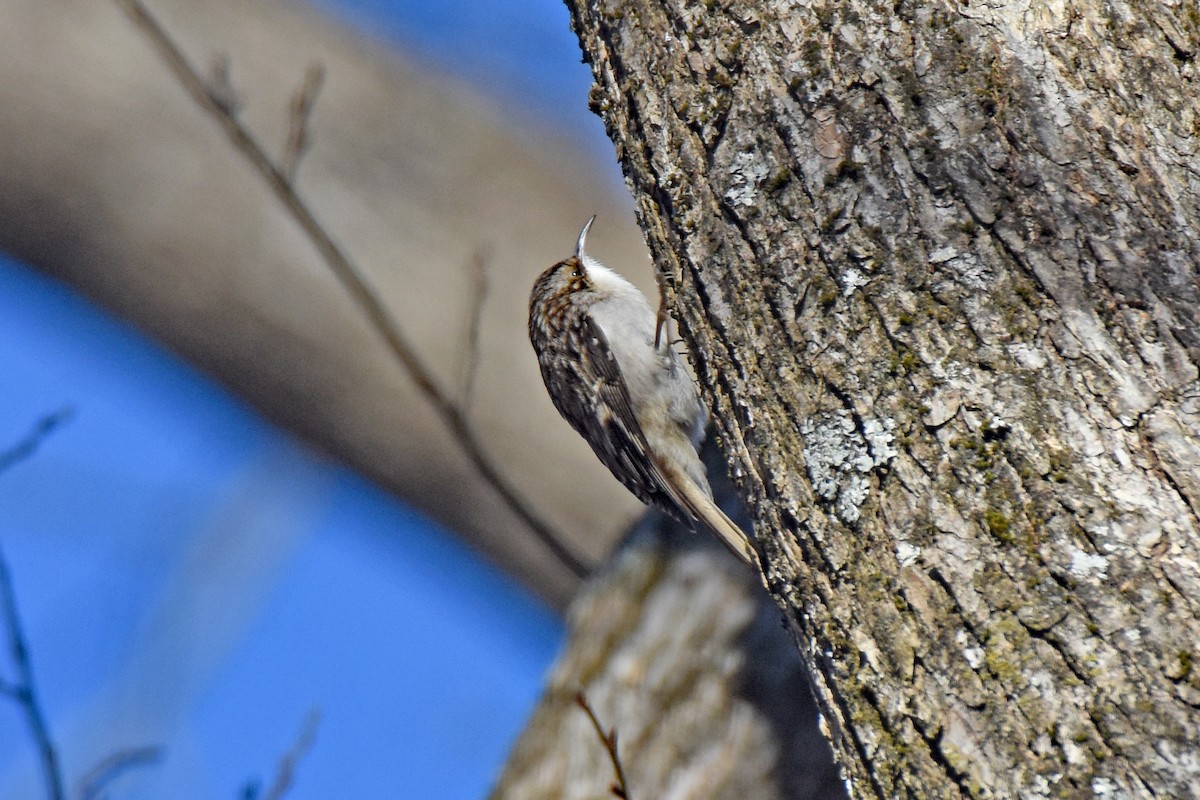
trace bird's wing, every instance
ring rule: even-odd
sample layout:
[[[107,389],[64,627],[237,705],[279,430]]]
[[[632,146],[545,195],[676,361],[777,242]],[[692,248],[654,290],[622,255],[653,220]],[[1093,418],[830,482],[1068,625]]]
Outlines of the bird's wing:
[[[672,503],[681,508],[667,482],[649,455],[649,447],[633,409],[628,390],[605,334],[588,314],[581,314],[573,321],[579,328],[566,334],[580,344],[578,359],[538,358],[547,384],[558,387],[550,396],[560,412],[590,445],[603,464],[634,494],[644,502],[670,509]]]
[[[654,505],[688,522],[702,522],[737,556],[754,566],[758,565],[756,554],[745,535],[682,470],[672,466],[652,451],[634,412],[628,389],[603,330],[585,313],[578,316],[578,330],[567,332],[581,344],[578,359],[543,358],[539,349],[539,361],[546,384],[560,389],[549,393],[557,409],[588,443],[601,461],[642,502]]]
[[[556,354],[556,348],[538,347],[538,361],[555,407],[592,448],[596,456],[638,500],[677,513],[685,508],[649,456],[650,450],[629,396],[629,391],[605,334],[588,314],[576,314],[570,320],[571,329],[564,335],[578,344],[578,357],[569,360]]]

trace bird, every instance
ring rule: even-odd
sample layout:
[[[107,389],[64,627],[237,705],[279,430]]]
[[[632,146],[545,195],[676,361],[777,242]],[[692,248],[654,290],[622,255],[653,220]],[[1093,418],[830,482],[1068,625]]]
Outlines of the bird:
[[[758,555],[748,536],[714,503],[705,470],[697,451],[708,419],[694,382],[675,346],[660,335],[666,316],[665,300],[656,313],[643,293],[622,276],[587,254],[585,242],[595,216],[580,231],[574,254],[543,271],[531,290],[528,329],[545,386],[558,413],[585,439],[601,462],[638,498],[693,526],[698,522],[715,534],[735,555],[757,569]]]

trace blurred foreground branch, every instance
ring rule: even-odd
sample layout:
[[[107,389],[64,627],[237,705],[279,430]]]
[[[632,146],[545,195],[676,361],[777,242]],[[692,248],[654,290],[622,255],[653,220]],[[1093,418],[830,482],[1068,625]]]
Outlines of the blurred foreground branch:
[[[104,758],[86,774],[80,782],[77,794],[78,800],[101,800],[103,790],[121,774],[130,769],[155,763],[163,756],[162,748],[153,746],[122,749]]]
[[[51,800],[64,800],[63,782],[57,752],[52,741],[37,697],[27,643],[20,622],[10,572],[2,551],[0,551],[0,611],[3,615],[9,650],[17,673],[16,682],[0,681],[0,693],[6,694],[21,706],[31,733],[41,764],[47,791],[47,797]]]
[[[0,452],[0,474],[16,464],[32,455],[50,434],[72,418],[75,410],[71,407],[65,407],[38,420],[26,436],[13,445]]]
[[[294,181],[300,161],[311,143],[311,136],[309,130],[309,121],[316,102],[317,95],[324,81],[325,73],[324,66],[318,63],[310,66],[306,72],[304,81],[292,98],[290,106],[288,135],[281,160],[281,170],[290,182]]]
[[[239,121],[194,68],[167,32],[139,0],[113,0],[152,43],[162,59],[195,103],[219,124],[235,148],[248,160],[313,244],[327,265],[361,309],[484,480],[513,512],[562,564],[577,576],[586,575],[588,568],[581,558],[566,545],[556,531],[533,511],[488,455],[462,408],[442,389],[431,371],[418,355],[379,295],[369,284],[360,270],[334,241],[299,195],[285,170],[274,163],[252,133]]]
[[[482,343],[482,321],[484,305],[488,292],[488,259],[490,254],[486,248],[481,248],[474,253],[469,264],[471,299],[466,344],[466,355],[464,362],[459,399],[460,406],[469,411],[474,396]]]
[[[42,767],[48,797],[52,800],[64,800],[63,784],[57,753],[52,741],[37,697],[28,647],[20,621],[10,571],[1,549],[0,551],[0,613],[3,617],[8,646],[17,675],[14,683],[0,678],[0,693],[9,696],[21,707],[32,734]],[[48,415],[39,420],[25,437],[0,453],[0,473],[31,456],[50,434],[71,418],[74,409],[67,407]]]
[[[700,535],[658,513],[646,516],[617,553],[590,575],[568,610],[568,635],[538,706],[510,755],[489,800],[595,800],[605,785],[618,797],[626,797],[633,786],[639,799],[672,797],[676,800],[844,800],[845,795],[828,746],[818,728],[810,679],[787,632],[781,627],[778,608],[762,589],[758,577],[710,537]],[[732,490],[718,469],[716,448],[710,445],[707,454],[717,499],[732,509]],[[591,708],[603,709],[602,724]]]
[[[317,709],[313,709],[306,715],[299,732],[291,747],[280,759],[277,768],[275,778],[262,800],[281,800],[293,785],[297,767],[312,747],[321,717],[321,712]]]

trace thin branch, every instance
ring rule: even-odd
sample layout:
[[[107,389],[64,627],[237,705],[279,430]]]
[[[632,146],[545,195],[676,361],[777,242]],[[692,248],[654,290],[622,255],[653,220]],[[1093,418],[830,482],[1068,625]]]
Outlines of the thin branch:
[[[628,788],[626,778],[618,750],[617,733],[615,728],[606,733],[597,716],[582,691],[578,691],[575,696],[575,702],[586,713],[597,735],[605,747],[614,769],[615,781],[609,788],[612,795],[623,800],[632,800]]]
[[[324,81],[325,71],[323,64],[315,63],[308,68],[303,83],[293,96],[290,105],[288,136],[281,159],[281,170],[289,181],[294,181],[297,168],[302,157],[310,145],[309,123],[315,104],[317,95]]]
[[[113,0],[149,40],[192,99],[218,123],[234,146],[260,174],[282,204],[309,238],[323,259],[364,313],[451,433],[484,481],[489,484],[505,504],[570,571],[581,577],[588,572],[588,567],[529,506],[491,460],[466,416],[441,388],[414,350],[380,297],[318,222],[309,208],[300,198],[285,174],[270,159],[252,134],[224,108],[172,39],[139,0]]]
[[[161,748],[153,746],[122,749],[106,757],[85,774],[79,785],[77,794],[78,800],[98,800],[103,789],[122,773],[130,769],[155,763],[161,759],[163,752]]]
[[[17,683],[6,684],[6,693],[22,707],[41,761],[48,798],[52,800],[64,800],[63,782],[56,750],[51,740],[45,718],[37,698],[28,648],[20,622],[10,573],[2,552],[0,552],[0,600],[12,659],[17,672]]]
[[[293,784],[297,767],[312,746],[321,717],[319,709],[313,709],[307,714],[295,741],[286,753],[280,759],[274,781],[262,800],[281,800]]]
[[[472,403],[480,358],[483,307],[489,290],[487,268],[490,254],[486,248],[481,248],[475,252],[469,265],[471,285],[471,302],[467,333],[466,352],[460,396],[460,406],[468,410]]]
[[[210,94],[215,102],[229,115],[236,116],[240,108],[241,99],[233,85],[231,75],[230,59],[227,53],[222,52],[214,55],[210,64],[209,79],[208,83]]]
[[[73,417],[75,410],[71,407],[65,407],[38,420],[28,434],[15,444],[0,452],[0,473],[29,457],[35,452],[49,435]]]

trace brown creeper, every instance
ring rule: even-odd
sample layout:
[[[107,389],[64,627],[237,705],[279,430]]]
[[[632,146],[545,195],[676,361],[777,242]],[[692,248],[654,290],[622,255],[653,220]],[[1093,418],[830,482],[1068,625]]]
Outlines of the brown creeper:
[[[548,392],[559,413],[582,435],[605,466],[638,498],[688,522],[701,522],[745,562],[757,567],[756,552],[744,532],[716,506],[696,448],[707,420],[697,390],[678,353],[668,341],[659,341],[659,325],[665,317],[665,309],[657,316],[644,295],[632,284],[585,253],[585,242],[594,217],[580,231],[575,254],[549,268],[535,281],[530,300],[529,333]]]

